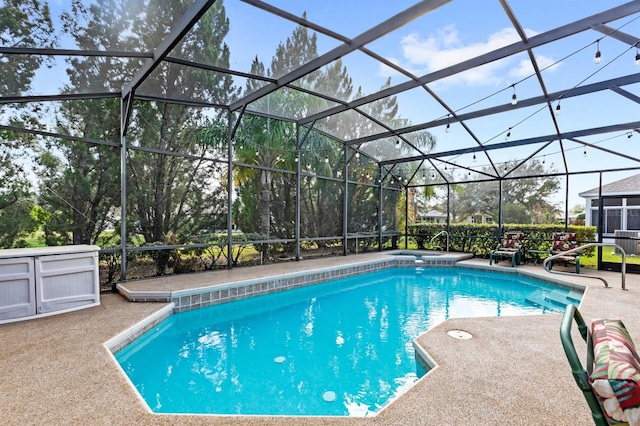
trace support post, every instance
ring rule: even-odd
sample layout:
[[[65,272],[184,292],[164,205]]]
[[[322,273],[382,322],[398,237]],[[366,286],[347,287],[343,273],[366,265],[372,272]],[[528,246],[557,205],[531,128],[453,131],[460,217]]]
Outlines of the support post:
[[[499,242],[502,237],[503,233],[503,181],[501,178],[499,181],[499,199],[498,222],[498,240]]]
[[[565,232],[569,231],[568,230],[569,221],[568,219],[569,215],[568,210],[569,212],[569,176],[570,175],[566,174],[566,178],[565,197]]]
[[[347,159],[348,149],[347,145],[344,145],[343,154],[343,162],[344,160],[343,169],[344,179],[343,202],[343,254],[345,257],[348,253],[348,164]]]
[[[121,272],[120,281],[125,281],[127,276],[127,187],[127,174],[126,161],[127,147],[126,136],[131,110],[133,99],[133,91],[127,96],[121,99],[121,114],[120,137],[121,141],[120,152],[121,198],[121,225],[120,229],[121,245],[120,249],[121,253]]]
[[[295,153],[296,165],[296,179],[295,212],[295,257],[296,261],[300,260],[301,231],[300,227],[301,211],[301,172],[300,149],[301,145],[300,136],[300,126],[296,124],[296,149]]]
[[[233,265],[233,240],[232,229],[233,223],[232,210],[233,196],[232,198],[233,190],[233,140],[231,128],[232,128],[232,112],[228,110],[227,119],[227,127],[228,159],[227,163],[228,167],[227,178],[227,186],[228,190],[227,197],[228,210],[227,217],[227,249],[228,253],[227,260],[227,265],[228,269],[232,269]]]
[[[409,210],[409,190],[408,186],[404,186],[405,196],[405,222],[404,231],[405,249],[408,249],[408,232]]]
[[[604,215],[602,195],[602,181],[603,173],[599,171],[598,204],[598,222],[597,226],[598,238],[598,243],[602,243],[603,241]],[[597,255],[597,270],[601,270],[602,266],[602,246],[598,246]]]
[[[378,164],[379,171],[378,182],[378,190],[379,194],[378,207],[378,251],[382,251],[382,245],[383,243],[382,238],[383,216],[382,202],[383,198],[382,181],[382,165]]]
[[[447,225],[446,229],[450,239],[451,220],[450,215],[450,198],[451,192],[450,185],[451,184],[447,183]]]

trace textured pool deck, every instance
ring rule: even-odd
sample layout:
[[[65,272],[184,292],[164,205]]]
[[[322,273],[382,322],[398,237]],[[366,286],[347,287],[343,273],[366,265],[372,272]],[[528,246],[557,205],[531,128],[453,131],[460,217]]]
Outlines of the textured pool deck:
[[[254,425],[355,425],[368,424],[397,425],[592,425],[588,406],[573,379],[559,339],[560,315],[488,318],[451,319],[419,337],[418,342],[439,365],[411,389],[373,418],[156,415],[149,413],[102,344],[168,304],[164,303],[131,303],[116,293],[101,296],[101,306],[50,317],[0,325],[0,369],[1,373],[0,416],[3,425],[56,425],[67,424],[90,425]],[[605,289],[601,281],[577,276],[561,277],[545,273],[539,265],[522,265],[516,269],[548,277],[560,278],[587,287],[580,309],[586,321],[601,317],[622,318],[635,342],[640,344],[640,275],[627,274],[626,291],[620,289],[620,273],[582,271],[604,276],[612,287]],[[373,253],[344,257],[282,263],[275,265],[160,278],[127,283],[131,288],[161,290],[182,289],[334,266],[374,259],[382,254]],[[462,330],[474,335],[471,340],[458,340],[446,335],[449,330]],[[471,259],[462,264],[489,267],[487,259]],[[500,262],[494,269],[511,269],[507,262]]]

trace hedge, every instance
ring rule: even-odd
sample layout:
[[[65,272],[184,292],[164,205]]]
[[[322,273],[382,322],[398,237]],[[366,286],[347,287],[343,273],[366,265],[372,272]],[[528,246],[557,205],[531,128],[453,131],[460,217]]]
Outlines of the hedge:
[[[491,224],[460,223],[450,225],[449,250],[459,252],[472,253],[476,256],[488,257],[490,251],[496,247],[502,239],[498,234],[498,224]],[[564,224],[547,224],[539,225],[517,224],[503,224],[503,232],[521,231],[525,233],[525,248],[535,250],[550,250],[554,232],[565,232]],[[446,247],[446,238],[444,234],[439,236],[431,243],[432,238],[440,232],[447,229],[446,224],[438,223],[419,223],[408,226],[409,237],[413,238],[419,248],[424,249],[439,247],[443,249]],[[590,226],[569,225],[566,231],[576,233],[580,245],[595,241],[596,227]],[[596,249],[592,247],[581,252],[586,255],[590,255]]]

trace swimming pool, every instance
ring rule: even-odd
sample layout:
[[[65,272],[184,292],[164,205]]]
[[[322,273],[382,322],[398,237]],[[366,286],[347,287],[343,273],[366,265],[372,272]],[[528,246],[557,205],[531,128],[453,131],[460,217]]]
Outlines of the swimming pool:
[[[415,358],[412,340],[421,333],[452,317],[521,315],[562,312],[564,305],[581,297],[570,291],[516,275],[460,268],[393,268],[311,286],[195,310],[172,315],[114,355],[151,410],[158,413],[187,413],[363,416],[374,414],[418,380],[424,372]]]

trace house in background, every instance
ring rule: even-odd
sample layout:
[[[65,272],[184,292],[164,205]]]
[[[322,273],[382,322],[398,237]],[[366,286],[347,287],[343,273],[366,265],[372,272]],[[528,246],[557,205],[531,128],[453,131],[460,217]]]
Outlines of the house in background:
[[[436,210],[429,210],[425,213],[421,214],[418,218],[418,222],[435,223],[447,223],[447,214]],[[465,218],[458,222],[465,223],[479,223],[488,224],[493,223],[492,217],[489,215],[482,214],[478,214],[473,216]]]
[[[434,223],[447,223],[447,214],[443,213],[436,210],[428,210],[428,211],[420,215],[418,219],[419,222]]]
[[[601,192],[603,204],[603,224],[602,235],[606,242],[615,242],[623,247],[627,253],[638,253],[637,241],[624,239],[640,237],[640,173],[602,186]],[[586,199],[585,214],[585,225],[590,226],[598,226],[599,214],[599,187],[578,194]],[[611,237],[623,237],[616,239]]]
[[[485,214],[480,213],[475,215],[471,217],[464,220],[463,222],[479,223],[484,224],[489,224],[493,223],[493,221],[492,216]]]

